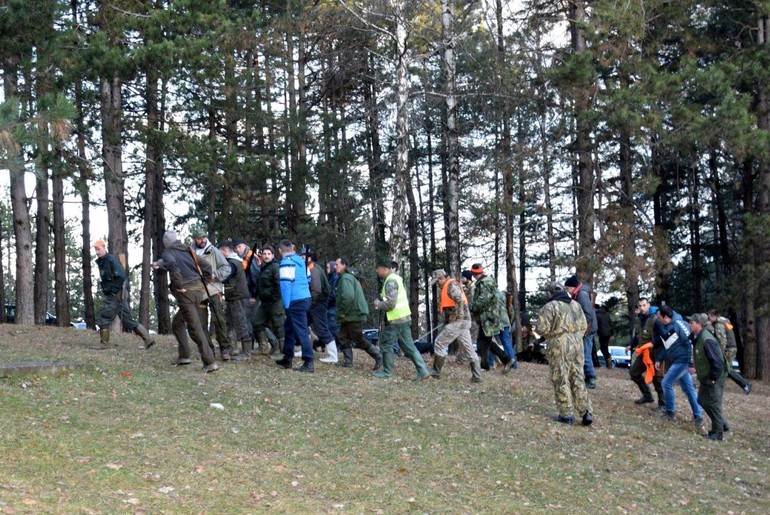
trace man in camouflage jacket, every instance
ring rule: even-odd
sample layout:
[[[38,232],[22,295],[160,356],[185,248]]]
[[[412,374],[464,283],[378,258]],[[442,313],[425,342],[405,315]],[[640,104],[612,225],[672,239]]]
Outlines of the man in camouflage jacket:
[[[537,323],[537,331],[547,340],[547,356],[555,392],[555,400],[559,413],[554,420],[571,425],[574,420],[573,409],[582,416],[582,425],[587,426],[593,422],[591,406],[584,379],[583,364],[584,357],[583,346],[583,336],[587,327],[586,319],[579,303],[573,300],[560,284],[552,283],[549,288],[550,299],[540,311]]]
[[[470,306],[470,310],[479,325],[479,332],[477,344],[477,351],[479,355],[482,369],[489,370],[488,355],[490,351],[504,364],[503,373],[508,373],[515,362],[506,352],[503,347],[500,338],[507,315],[501,311],[501,306],[498,300],[496,283],[492,278],[484,274],[481,264],[474,264],[471,269],[476,282],[473,288],[473,296]]]

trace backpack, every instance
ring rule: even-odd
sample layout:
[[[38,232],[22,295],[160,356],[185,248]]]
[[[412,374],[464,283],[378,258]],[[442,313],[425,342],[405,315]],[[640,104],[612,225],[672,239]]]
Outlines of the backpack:
[[[733,349],[737,348],[736,339],[734,331],[734,327],[732,323],[727,319],[723,320],[721,318],[718,322],[723,324],[725,328],[727,341],[726,342],[726,349]]]

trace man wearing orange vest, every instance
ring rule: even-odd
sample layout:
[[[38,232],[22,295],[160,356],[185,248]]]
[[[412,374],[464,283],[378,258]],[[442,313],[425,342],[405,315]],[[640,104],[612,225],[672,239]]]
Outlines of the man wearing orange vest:
[[[394,360],[394,344],[399,341],[405,356],[412,361],[417,371],[414,381],[419,381],[431,377],[421,355],[414,345],[411,330],[411,312],[406,290],[401,277],[391,269],[391,263],[389,259],[381,259],[377,261],[376,273],[383,281],[383,286],[379,297],[374,300],[374,307],[385,313],[386,322],[379,341],[383,359],[383,370],[373,374],[380,378],[392,377]]]
[[[440,288],[440,311],[444,317],[445,326],[434,342],[434,357],[433,366],[430,372],[432,377],[439,379],[447,354],[447,347],[457,339],[460,347],[459,353],[464,354],[466,358],[470,360],[472,375],[471,382],[481,383],[481,369],[478,355],[473,348],[470,334],[471,324],[471,318],[467,299],[459,282],[453,278],[448,278],[443,268],[433,271],[430,285],[437,284]]]

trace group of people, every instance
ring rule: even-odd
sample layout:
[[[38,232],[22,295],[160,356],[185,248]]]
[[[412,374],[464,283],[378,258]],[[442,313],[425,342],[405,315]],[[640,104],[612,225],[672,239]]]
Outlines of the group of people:
[[[642,395],[635,404],[655,403],[649,384],[652,383],[656,391],[658,408],[664,418],[671,420],[675,418],[675,399],[674,384],[679,385],[689,402],[695,424],[701,426],[703,422],[702,414],[704,410],[711,420],[711,427],[707,434],[709,439],[721,441],[730,427],[722,412],[722,396],[727,377],[731,378],[748,395],[751,391],[751,385],[731,366],[737,349],[733,327],[730,321],[714,310],[707,313],[697,313],[685,319],[668,305],[657,307],[651,306],[648,299],[642,297],[637,304],[635,324],[627,351],[633,351],[636,358],[630,368],[630,378],[638,387]],[[698,379],[699,389],[696,395],[692,377],[694,373]]]
[[[493,360],[499,360],[504,374],[518,366],[511,339],[511,323],[505,296],[479,263],[455,278],[442,269],[433,270],[430,283],[438,286],[438,303],[444,326],[433,342],[433,363],[429,369],[411,336],[412,315],[406,289],[393,261],[378,259],[375,270],[383,285],[372,307],[384,315],[378,347],[365,338],[361,327],[369,315],[369,306],[360,282],[343,256],[327,263],[325,271],[318,267],[315,254],[305,247],[299,254],[290,240],[282,240],[275,250],[271,245],[250,249],[243,240],[226,241],[215,247],[201,230],[194,231],[192,244],[186,246],[172,230],[163,234],[163,256],[151,266],[169,273],[171,292],[179,305],[171,326],[179,347],[173,366],[192,364],[189,337],[197,344],[205,373],[218,370],[211,333],[215,334],[222,360],[248,360],[255,349],[261,354],[282,354],[274,363],[285,368],[313,374],[316,348],[328,353],[319,361],[352,368],[354,347],[363,350],[374,360],[373,375],[381,379],[393,376],[395,343],[415,367],[414,381],[440,377],[450,348],[456,347],[457,362],[469,361],[472,382],[482,382],[481,370],[491,370]],[[644,297],[638,303],[628,352],[635,352],[629,375],[642,393],[636,404],[654,403],[649,383],[655,387],[662,416],[673,420],[675,413],[674,384],[678,383],[688,399],[695,422],[702,422],[703,410],[712,420],[708,438],[721,441],[729,426],[721,411],[724,382],[729,376],[749,394],[752,386],[730,367],[736,348],[732,324],[715,312],[690,316],[687,322],[667,305],[656,308]],[[573,425],[576,413],[585,427],[594,421],[588,390],[596,388],[596,375],[592,359],[593,338],[600,325],[588,286],[574,274],[564,282],[549,285],[550,300],[540,309],[537,319],[522,324],[523,355],[549,364],[559,422]],[[97,319],[100,329],[99,349],[109,348],[109,327],[118,315],[126,328],[142,337],[148,349],[156,342],[132,316],[124,296],[125,270],[116,257],[108,253],[102,240],[94,243],[105,299]],[[301,364],[294,368],[295,348],[299,348]],[[701,388],[696,396],[692,374],[696,374]],[[315,334],[316,346],[312,345],[311,332]],[[209,312],[213,329],[209,331]]]

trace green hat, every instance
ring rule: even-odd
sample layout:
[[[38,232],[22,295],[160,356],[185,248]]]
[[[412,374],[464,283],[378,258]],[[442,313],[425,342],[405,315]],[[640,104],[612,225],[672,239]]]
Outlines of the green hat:
[[[382,267],[390,269],[392,266],[391,260],[386,256],[382,256],[378,258],[376,263],[376,267]]]
[[[206,228],[202,225],[197,225],[192,227],[191,232],[191,237],[194,238],[207,237],[208,235]]]

